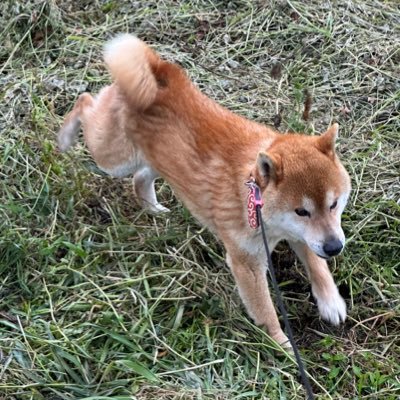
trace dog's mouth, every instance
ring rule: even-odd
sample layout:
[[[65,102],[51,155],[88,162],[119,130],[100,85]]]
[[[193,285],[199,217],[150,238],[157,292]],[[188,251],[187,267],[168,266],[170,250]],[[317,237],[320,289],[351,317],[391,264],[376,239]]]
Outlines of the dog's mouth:
[[[317,253],[316,254],[317,256],[323,259],[328,260],[332,257],[325,255],[324,255]]]

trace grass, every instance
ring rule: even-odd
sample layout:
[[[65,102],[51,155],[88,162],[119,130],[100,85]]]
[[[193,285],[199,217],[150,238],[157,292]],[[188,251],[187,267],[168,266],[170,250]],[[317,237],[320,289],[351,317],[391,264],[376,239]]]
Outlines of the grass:
[[[144,214],[133,199],[130,180],[114,180],[99,173],[82,144],[65,156],[57,153],[54,139],[63,117],[83,90],[95,92],[110,81],[101,58],[102,43],[119,31],[135,32],[168,58],[180,62],[203,91],[232,110],[260,122],[277,125],[280,130],[301,129],[311,134],[323,131],[333,119],[341,125],[338,150],[352,178],[353,192],[342,222],[349,241],[344,254],[332,262],[332,270],[349,307],[349,319],[337,329],[320,321],[302,268],[284,245],[273,255],[295,335],[319,399],[400,399],[400,172],[400,10],[397,1],[358,0],[336,3],[292,0],[264,2],[236,1],[74,1],[5,1],[1,11],[0,84],[1,167],[0,172],[0,294],[0,399],[304,399],[304,394],[293,359],[280,355],[265,333],[250,322],[243,309],[219,243],[188,214],[164,182],[158,185],[159,198],[173,213],[155,217]],[[308,122],[302,119],[306,90],[314,100]]]

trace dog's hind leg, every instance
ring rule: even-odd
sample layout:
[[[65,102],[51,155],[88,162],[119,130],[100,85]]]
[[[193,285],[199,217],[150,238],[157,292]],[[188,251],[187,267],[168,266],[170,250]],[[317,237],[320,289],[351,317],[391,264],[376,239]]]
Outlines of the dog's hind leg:
[[[158,203],[155,191],[154,183],[158,175],[149,165],[145,165],[136,172],[133,178],[134,187],[135,189],[136,195],[141,204],[142,207],[153,213],[158,213],[167,212],[170,210]]]
[[[57,142],[58,140],[58,147],[61,152],[65,152],[73,145],[76,138],[79,132],[81,124],[81,118],[83,110],[86,107],[92,106],[94,100],[92,96],[88,93],[82,93],[79,97],[72,110],[65,118],[64,122],[58,133]]]
[[[322,318],[334,325],[337,325],[346,319],[346,303],[340,295],[336,285],[329,269],[326,261],[319,257],[305,244],[298,242],[288,242],[306,268],[307,273],[312,285],[312,292],[317,302],[319,312]]]

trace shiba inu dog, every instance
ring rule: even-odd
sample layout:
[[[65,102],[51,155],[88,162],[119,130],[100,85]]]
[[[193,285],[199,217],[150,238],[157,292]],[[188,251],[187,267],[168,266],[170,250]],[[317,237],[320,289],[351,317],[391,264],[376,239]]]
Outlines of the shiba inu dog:
[[[265,327],[271,337],[281,344],[289,345],[280,324],[269,293],[266,275],[266,258],[259,228],[252,229],[248,224],[247,189],[244,183],[251,180],[260,188],[265,205],[262,212],[270,249],[274,248],[279,241],[287,240],[307,269],[321,317],[335,325],[346,319],[346,305],[339,293],[325,260],[342,252],[345,240],[340,221],[350,190],[350,180],[335,151],[335,142],[338,132],[338,125],[334,124],[321,136],[308,136],[300,134],[279,134],[267,127],[248,120],[225,109],[199,91],[191,82],[181,67],[163,60],[147,45],[132,35],[122,35],[109,42],[105,49],[105,61],[126,105],[119,112],[123,117],[126,134],[141,151],[154,170],[167,180],[177,195],[197,219],[211,230],[225,245],[227,262],[234,276],[241,297],[250,315],[256,323]],[[119,139],[110,138],[109,147],[116,146]]]
[[[126,104],[125,97],[121,95],[116,85],[111,85],[102,89],[96,97],[92,97],[88,92],[80,95],[72,110],[66,117],[63,125],[58,134],[58,149],[63,152],[68,150],[73,144],[79,132],[81,125],[83,125],[83,132],[86,144],[94,160],[101,170],[114,177],[124,177],[132,175],[136,195],[143,208],[154,213],[165,212],[169,210],[158,203],[154,187],[154,182],[158,175],[147,163],[141,151],[135,148],[132,141],[126,134],[126,122],[125,118],[129,105]]]

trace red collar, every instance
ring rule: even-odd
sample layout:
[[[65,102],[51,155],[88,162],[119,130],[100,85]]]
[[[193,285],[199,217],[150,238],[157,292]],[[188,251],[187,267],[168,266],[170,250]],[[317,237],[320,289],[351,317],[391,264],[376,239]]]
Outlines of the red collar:
[[[263,207],[264,203],[261,196],[261,192],[260,188],[252,177],[245,183],[249,189],[247,199],[248,222],[251,228],[256,229],[259,227],[260,223],[257,216],[257,206]]]

